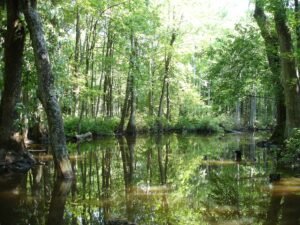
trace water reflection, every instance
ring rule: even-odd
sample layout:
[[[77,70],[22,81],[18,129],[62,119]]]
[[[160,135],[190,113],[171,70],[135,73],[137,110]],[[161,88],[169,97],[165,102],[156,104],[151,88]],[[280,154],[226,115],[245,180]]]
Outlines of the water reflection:
[[[67,196],[71,188],[72,181],[66,180],[62,180],[58,179],[55,183],[53,189],[52,196],[49,208],[49,212],[46,225],[50,225],[53,224],[57,225],[64,224],[63,220],[64,216],[65,206],[67,198]]]
[[[13,224],[17,224],[19,220],[20,221],[24,221],[23,217],[24,215],[24,209],[20,209],[19,206],[22,205],[22,199],[20,195],[20,190],[23,185],[24,187],[24,183],[25,179],[24,176],[18,175],[19,176],[15,176],[9,177],[10,176],[1,177],[0,180],[0,224],[10,225]]]
[[[83,224],[99,224],[104,225],[118,219],[126,220],[139,224],[161,225],[166,224],[214,224],[299,224],[300,185],[300,179],[292,178],[286,176],[279,182],[269,185],[268,181],[269,173],[275,171],[274,155],[268,150],[254,147],[259,137],[252,135],[230,135],[223,137],[202,137],[191,135],[182,136],[178,135],[132,138],[105,139],[95,142],[76,145],[70,145],[71,152],[72,166],[76,174],[76,179],[72,182],[64,182],[54,179],[53,162],[47,155],[40,155],[39,159],[44,161],[45,165],[34,168],[24,177],[1,183],[0,198],[0,224],[68,224],[72,225]],[[236,162],[234,152],[238,150],[242,152],[241,162]]]

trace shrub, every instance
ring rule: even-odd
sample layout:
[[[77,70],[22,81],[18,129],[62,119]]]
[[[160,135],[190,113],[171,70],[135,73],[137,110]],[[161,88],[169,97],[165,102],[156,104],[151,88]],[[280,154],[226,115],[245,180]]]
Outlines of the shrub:
[[[298,161],[299,161],[300,155],[300,129],[294,129],[291,136],[290,137],[286,142],[286,149],[283,151],[282,156],[282,162],[287,164],[294,163]]]
[[[94,136],[95,135],[114,135],[114,133],[117,128],[119,121],[119,119],[115,118],[83,118],[81,122],[81,126],[80,133],[92,132]],[[78,129],[79,118],[69,117],[70,118],[66,118],[64,122],[65,132],[67,136],[72,136],[76,134]]]
[[[177,130],[188,131],[192,131],[202,133],[214,133],[222,131],[219,125],[219,122],[217,118],[213,118],[209,116],[206,116],[201,118],[199,117],[189,117],[191,118],[184,117],[180,117],[174,127]]]

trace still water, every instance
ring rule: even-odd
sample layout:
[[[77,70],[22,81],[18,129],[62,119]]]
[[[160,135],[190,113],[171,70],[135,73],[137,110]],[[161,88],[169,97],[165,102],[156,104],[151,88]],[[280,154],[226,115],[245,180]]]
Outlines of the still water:
[[[253,224],[273,225],[277,224],[288,225],[295,225],[300,224],[300,180],[295,173],[280,171],[283,178],[280,182],[269,184],[269,174],[278,171],[275,154],[273,150],[256,147],[255,143],[264,137],[257,134],[238,134],[222,136],[205,137],[193,135],[174,135],[155,137],[140,137],[136,139],[110,138],[77,145],[73,144],[69,146],[73,168],[76,174],[76,180],[63,182],[55,179],[53,168],[53,162],[50,155],[40,153],[37,157],[44,165],[37,166],[24,176],[16,177],[5,184],[1,183],[0,192],[0,225],[18,224],[22,225],[27,224],[35,225],[50,224],[58,225],[97,224],[105,225],[110,221],[124,219],[139,225],[226,225]],[[237,149],[242,151],[242,160],[239,164],[234,160]]]

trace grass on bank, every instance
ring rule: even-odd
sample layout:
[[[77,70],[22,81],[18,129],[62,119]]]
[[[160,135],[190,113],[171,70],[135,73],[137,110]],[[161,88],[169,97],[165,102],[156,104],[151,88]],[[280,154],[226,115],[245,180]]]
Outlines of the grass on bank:
[[[165,118],[161,121],[163,128],[165,132],[195,132],[205,134],[211,134],[225,131],[222,127],[223,127],[225,127],[230,130],[232,128],[232,124],[228,118],[223,116],[216,117],[206,116],[201,117],[180,117],[173,121],[169,123]],[[80,133],[92,132],[96,136],[109,136],[114,135],[118,127],[119,123],[119,118],[83,118],[81,122],[81,126]],[[157,132],[157,128],[158,122],[156,118],[147,116],[138,116],[136,119],[136,123],[137,133],[153,133]],[[67,136],[75,136],[78,132],[78,128],[79,118],[69,117],[64,119],[65,132]],[[220,124],[222,124],[221,128]],[[126,129],[126,125],[124,128]]]

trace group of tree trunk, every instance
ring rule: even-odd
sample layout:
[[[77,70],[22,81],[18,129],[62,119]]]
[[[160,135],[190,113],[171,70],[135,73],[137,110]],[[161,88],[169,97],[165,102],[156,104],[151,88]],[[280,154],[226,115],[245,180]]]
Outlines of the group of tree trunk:
[[[5,4],[7,15],[7,28],[5,36],[4,67],[4,87],[1,100],[0,109],[0,141],[1,161],[5,161],[6,156],[8,151],[12,151],[21,153],[25,151],[24,147],[22,134],[18,134],[15,125],[19,117],[16,105],[20,102],[22,73],[22,67],[25,37],[25,25],[21,18],[21,14],[24,15],[27,27],[29,31],[33,49],[37,73],[38,83],[37,91],[38,97],[42,104],[47,116],[49,137],[52,152],[54,157],[58,175],[67,178],[71,178],[73,174],[67,150],[62,118],[60,107],[58,102],[54,85],[54,79],[49,58],[47,47],[42,28],[42,23],[36,8],[37,4],[36,0],[24,0],[14,1],[6,0]]]
[[[292,134],[294,128],[300,128],[300,92],[299,69],[299,62],[297,54],[299,53],[300,39],[299,27],[300,25],[298,0],[294,0],[294,11],[296,27],[295,32],[288,24],[287,10],[290,10],[285,0],[256,0],[254,17],[259,27],[265,43],[265,48],[270,70],[271,70],[273,77],[272,79],[276,88],[276,93],[275,93],[277,109],[277,124],[271,140],[277,142],[281,142]],[[273,15],[273,19],[269,18],[265,13],[267,6]],[[296,39],[294,43],[292,32],[296,33],[295,34]]]

